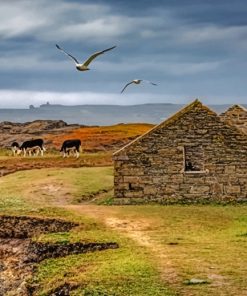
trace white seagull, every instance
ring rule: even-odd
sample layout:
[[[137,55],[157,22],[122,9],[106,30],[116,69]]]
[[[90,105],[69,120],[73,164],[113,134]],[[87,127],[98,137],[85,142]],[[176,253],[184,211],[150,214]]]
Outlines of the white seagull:
[[[146,82],[156,86],[158,85],[154,83],[146,80],[136,79],[133,80],[125,85],[121,92],[122,94],[126,88],[131,84],[140,84],[142,82]]]
[[[56,47],[68,56],[74,61],[76,65],[76,69],[79,71],[84,71],[91,70],[88,67],[89,64],[98,56],[102,54],[115,48],[117,46],[114,46],[110,48],[106,49],[102,51],[97,52],[93,54],[83,63],[79,63],[79,61],[74,57],[65,51],[58,45],[56,43]]]

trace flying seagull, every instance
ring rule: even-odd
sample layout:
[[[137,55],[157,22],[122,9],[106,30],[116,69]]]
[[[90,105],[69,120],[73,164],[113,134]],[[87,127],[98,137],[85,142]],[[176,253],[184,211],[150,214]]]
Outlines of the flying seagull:
[[[102,54],[115,48],[117,46],[114,46],[110,48],[106,49],[102,51],[97,52],[91,55],[84,63],[80,63],[77,59],[70,54],[63,50],[60,46],[56,44],[56,47],[68,56],[74,61],[76,65],[76,69],[79,71],[84,71],[91,70],[88,67],[89,64],[98,56]]]
[[[133,80],[125,85],[121,92],[122,94],[126,88],[131,84],[140,84],[142,82],[146,82],[156,86],[158,85],[154,83],[146,80],[136,79]]]

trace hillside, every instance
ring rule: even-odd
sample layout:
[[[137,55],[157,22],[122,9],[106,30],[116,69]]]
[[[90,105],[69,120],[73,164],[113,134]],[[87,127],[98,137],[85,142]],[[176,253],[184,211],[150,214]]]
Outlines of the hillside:
[[[40,137],[44,139],[46,148],[59,150],[62,143],[65,139],[77,138],[81,139],[84,152],[112,151],[121,147],[153,127],[153,124],[121,124],[110,126],[105,126],[101,127],[97,126],[88,127],[75,124],[68,124],[61,120],[57,121],[51,120],[36,120],[36,121],[24,123],[18,123],[4,122],[0,123],[0,147],[9,148],[12,142],[16,141],[21,144],[24,141]]]
[[[46,142],[49,143],[52,147],[59,148],[62,142],[67,139],[76,138],[80,139],[82,142],[82,147],[84,152],[112,151],[116,150],[128,143],[132,140],[146,132],[154,126],[151,124],[118,124],[118,125],[98,127],[88,127],[78,128],[72,131],[64,132],[59,135],[49,135],[45,137]]]
[[[8,174],[20,170],[26,170],[36,168],[67,167],[72,167],[112,165],[112,152],[115,151],[137,137],[149,130],[154,125],[148,124],[121,124],[112,126],[100,127],[84,127],[77,125],[69,125],[62,121],[36,121],[23,124],[15,123],[0,123],[0,147],[8,149],[2,149],[0,156],[0,176]],[[13,157],[10,148],[11,143],[17,140],[20,144],[25,140],[39,137],[43,137],[47,150],[44,157]],[[77,160],[73,157],[63,159],[59,153],[60,148],[63,141],[72,138],[79,138],[82,142],[82,150],[81,157]]]

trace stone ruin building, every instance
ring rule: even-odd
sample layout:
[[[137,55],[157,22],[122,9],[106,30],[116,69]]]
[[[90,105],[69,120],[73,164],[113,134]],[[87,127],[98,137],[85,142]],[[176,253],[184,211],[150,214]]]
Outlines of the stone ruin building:
[[[227,123],[230,124],[237,126],[240,129],[246,134],[247,134],[247,109],[246,109],[243,107],[238,105],[234,105],[231,107],[225,112],[221,114],[220,115],[221,119]]]
[[[223,114],[218,115],[200,102],[196,100],[180,111],[121,149],[114,153],[114,188],[116,201],[123,203],[154,202],[167,203],[191,203],[198,202],[202,203],[213,202],[247,202],[247,137],[246,133],[247,115],[247,110],[241,106],[235,105]]]

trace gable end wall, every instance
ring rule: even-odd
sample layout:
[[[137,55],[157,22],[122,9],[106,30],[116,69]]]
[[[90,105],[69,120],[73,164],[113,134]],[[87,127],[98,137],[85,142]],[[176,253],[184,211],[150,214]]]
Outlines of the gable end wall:
[[[183,115],[174,122],[169,125],[162,125],[130,145],[125,149],[114,155],[114,179],[115,197],[118,198],[148,201],[156,201],[164,203],[187,202],[207,202],[214,201],[218,202],[239,201],[247,201],[247,138],[236,129],[223,123],[218,116],[199,105]],[[204,167],[202,172],[184,172],[184,145],[200,145],[203,150],[203,158]]]

